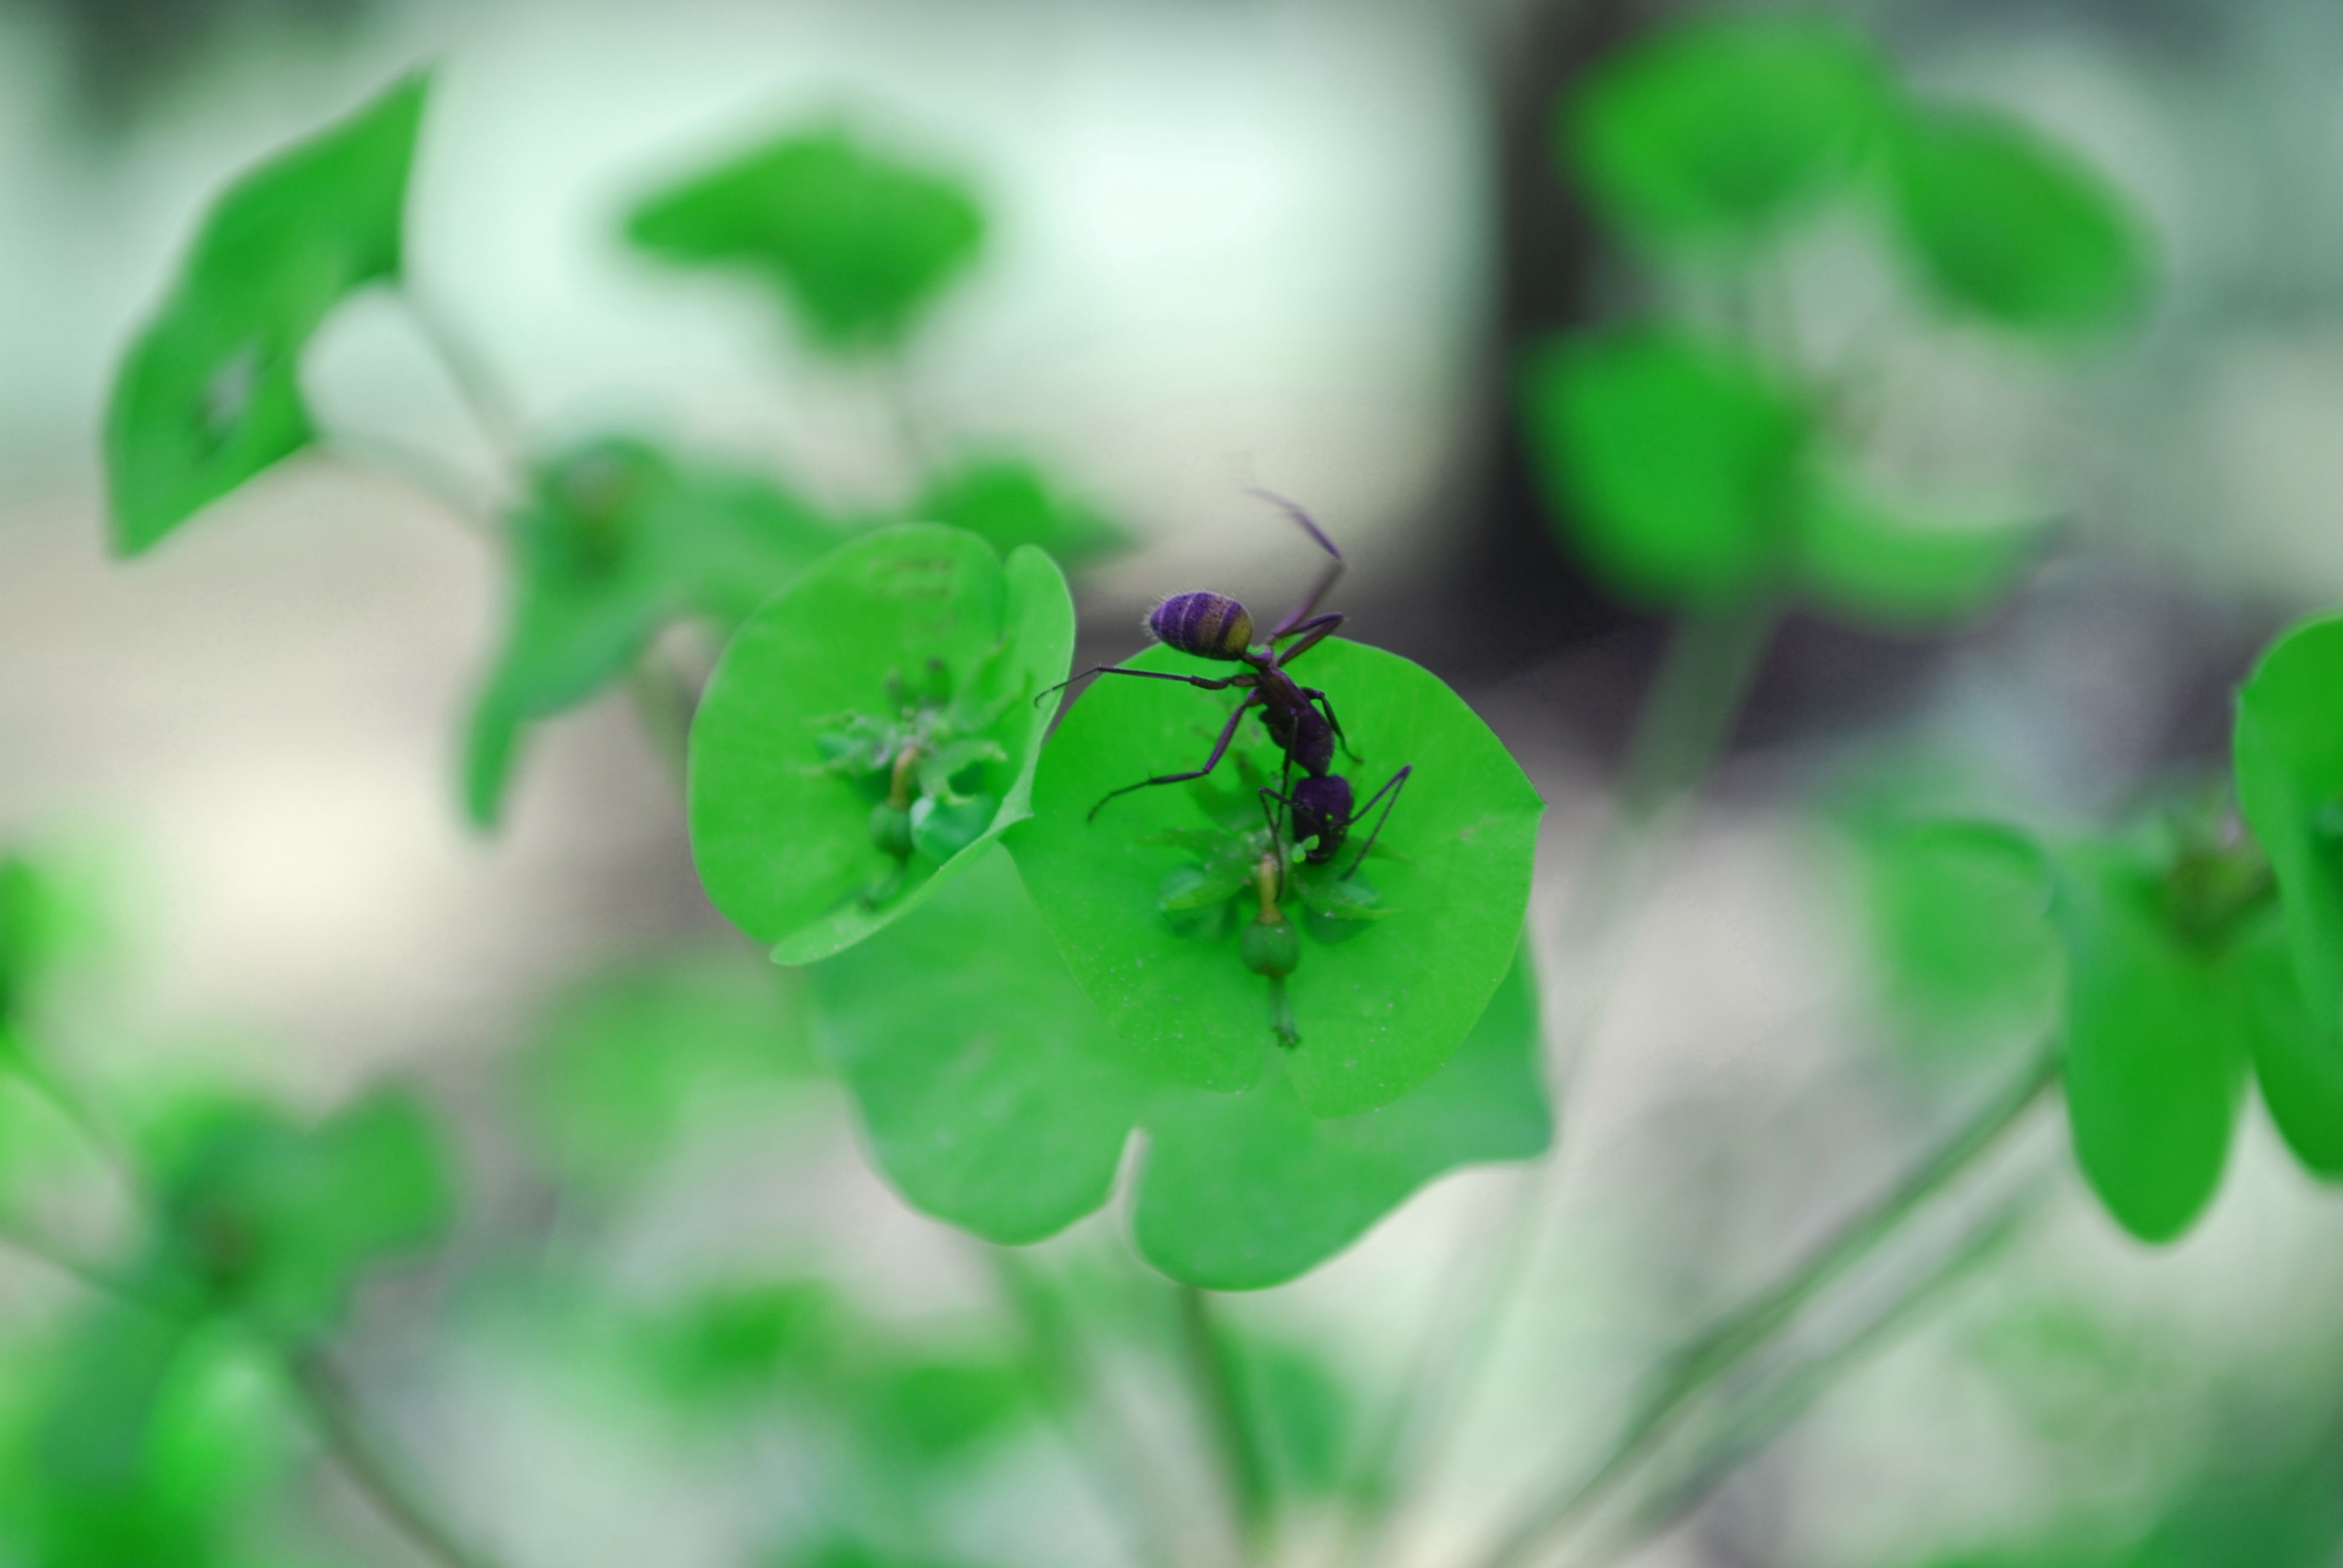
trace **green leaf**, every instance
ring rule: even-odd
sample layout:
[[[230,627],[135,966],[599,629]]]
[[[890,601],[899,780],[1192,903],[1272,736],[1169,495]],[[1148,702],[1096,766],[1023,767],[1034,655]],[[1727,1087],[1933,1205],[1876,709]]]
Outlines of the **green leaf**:
[[[1146,1113],[1150,1141],[1141,1170],[1133,1221],[1135,1242],[1148,1261],[1175,1278],[1216,1290],[1254,1289],[1286,1282],[1332,1257],[1437,1174],[1476,1161],[1531,1159],[1549,1147],[1553,1129],[1541,1082],[1537,1000],[1524,949],[1461,1047],[1432,1077],[1390,1105],[1340,1120],[1318,1120],[1306,1107],[1291,1074],[1277,1065],[1252,1089],[1233,1095],[1167,1086]]]
[[[701,1409],[733,1411],[828,1383],[848,1344],[844,1306],[828,1283],[813,1280],[725,1282],[649,1324],[641,1342],[649,1370],[667,1396]]]
[[[2306,1030],[2290,1051],[2283,1042],[2264,1052],[2258,1062],[2263,1093],[2289,1143],[2306,1164],[2325,1176],[2343,1176],[2343,853],[2337,831],[2337,802],[2343,801],[2343,726],[2336,720],[2336,693],[2343,689],[2343,616],[2328,615],[2298,624],[2274,641],[2238,695],[2234,767],[2240,811],[2268,859],[2280,896],[2287,939],[2302,1000]]]
[[[151,1263],[166,1284],[190,1287],[205,1304],[235,1308],[284,1333],[308,1334],[328,1326],[341,1314],[355,1282],[369,1268],[434,1243],[453,1219],[454,1189],[444,1150],[419,1101],[399,1091],[377,1091],[305,1131],[266,1107],[236,1101],[207,1101],[181,1108],[155,1135],[150,1161],[166,1221],[160,1253]]]
[[[1585,336],[1550,344],[1532,355],[1523,383],[1523,417],[1548,505],[1562,531],[1604,578],[1624,592],[1664,603],[1713,603],[1745,596],[1776,570],[1789,541],[1807,417],[1755,362],[1726,348],[1676,336],[1641,331]]]
[[[1085,506],[1055,492],[1036,466],[1011,457],[977,457],[931,477],[908,515],[911,519],[939,522],[974,531],[1004,553],[1027,543],[1044,549],[1070,568],[1117,551],[1127,546],[1127,537],[1113,522]]]
[[[2076,1153],[2087,1179],[2117,1222],[2140,1240],[2158,1243],[2177,1238],[2197,1219],[2219,1186],[2251,1047],[2257,970],[2252,941],[2195,942],[2184,940],[2170,919],[2167,869],[2127,844],[2096,843],[2075,846],[2060,854],[2054,910],[2069,955],[2066,1081]]]
[[[1564,161],[1580,170],[1599,212],[1630,234],[1656,245],[1749,240],[1781,223],[1843,180],[1873,140],[1890,91],[1875,52],[1851,26],[1819,15],[1744,14],[1704,16],[1659,31],[1597,66],[1556,119],[1556,146]]]
[[[1545,1148],[1551,1130],[1538,1074],[1536,1005],[1526,960],[1517,962],[1460,1050],[1428,1080],[1393,1105],[1339,1122],[1312,1119],[1281,1070],[1247,1094],[1216,1094],[1172,1084],[1136,1059],[1073,980],[1006,854],[988,853],[911,916],[811,971],[824,1042],[857,1102],[873,1161],[913,1207],[1000,1242],[1035,1241],[1093,1211],[1107,1199],[1132,1125],[1147,1127],[1151,1150],[1141,1167],[1137,1221],[1142,1254],[1173,1276],[1220,1288],[1245,1288],[1292,1279],[1335,1254],[1436,1174],[1472,1161],[1528,1158]]]
[[[855,1099],[874,1162],[913,1207],[1000,1243],[1039,1241],[1101,1206],[1111,1191],[1124,1146],[1151,1085],[1068,971],[1005,852],[987,849],[915,914],[810,971],[824,1046]]]
[[[1986,823],[1889,819],[1859,824],[1855,829],[1865,856],[1871,935],[1891,1005],[1930,1036],[1976,1035],[2046,1017],[2059,989],[2060,951],[2049,920],[2049,869],[2038,848],[2021,835]]]
[[[126,555],[145,550],[204,507],[311,443],[314,429],[298,383],[299,358],[308,340],[338,302],[357,289],[399,276],[407,184],[428,78],[408,75],[357,114],[272,157],[237,180],[212,205],[161,308],[133,341],[116,375],[106,421],[105,453],[116,548]]]
[[[599,976],[558,1003],[518,1064],[517,1083],[528,1140],[565,1187],[608,1194],[637,1181],[673,1151],[699,1109],[739,1105],[762,1091],[803,1079],[814,1066],[804,1008],[786,977],[753,956],[729,949],[687,950]]]
[[[580,704],[626,674],[663,626],[695,615],[730,627],[818,559],[845,536],[808,505],[768,478],[713,463],[679,461],[649,443],[630,437],[604,437],[579,444],[538,464],[529,498],[509,521],[515,549],[511,615],[506,639],[472,716],[466,758],[466,806],[477,825],[492,825],[499,813],[522,726]]]
[[[1795,569],[1805,596],[1835,616],[1889,628],[1924,629],[1972,617],[2001,598],[2039,552],[2047,528],[2038,522],[1986,527],[1944,525],[1908,516],[1836,477],[1823,475],[1811,483],[1795,515]]]
[[[1415,769],[1387,819],[1370,873],[1391,913],[1335,945],[1305,940],[1297,970],[1286,981],[1301,1043],[1283,1056],[1284,1073],[1313,1116],[1351,1116],[1396,1100],[1433,1073],[1463,1040],[1504,975],[1523,924],[1540,801],[1505,748],[1450,689],[1421,667],[1382,650],[1332,639],[1308,654],[1300,677],[1327,689],[1350,739],[1352,755],[1338,758],[1363,800],[1405,764]],[[1051,737],[1033,781],[1033,818],[1009,836],[1020,869],[1078,980],[1139,1056],[1177,1081],[1223,1092],[1252,1087],[1275,1048],[1270,984],[1241,958],[1239,935],[1182,935],[1159,904],[1168,875],[1198,858],[1176,836],[1201,828],[1240,833],[1262,822],[1254,784],[1278,779],[1281,758],[1259,722],[1247,719],[1217,779],[1123,794],[1091,819],[1091,811],[1110,792],[1153,776],[1199,766],[1236,699],[1165,680],[1098,678]],[[1131,668],[1187,673],[1225,669],[1158,645],[1128,661]]]
[[[952,1462],[1006,1432],[1033,1410],[1034,1382],[1024,1362],[995,1356],[922,1354],[881,1365],[855,1404],[876,1442],[913,1462],[931,1465]]]
[[[1226,1340],[1232,1372],[1277,1492],[1292,1497],[1324,1496],[1336,1491],[1346,1479],[1344,1467],[1358,1413],[1346,1379],[1318,1352],[1309,1348],[1249,1334],[1232,1334]]]
[[[793,134],[759,146],[645,200],[629,217],[626,233],[633,244],[669,263],[740,268],[776,287],[795,311],[810,341],[829,352],[843,354],[897,347],[947,284],[975,262],[984,236],[983,214],[970,192],[950,177],[875,153],[840,127]]]
[[[290,1468],[301,1433],[294,1402],[266,1348],[232,1322],[197,1323],[106,1302],[78,1320],[52,1356],[28,1453],[6,1466],[22,1501],[10,1510],[11,1545],[28,1545],[44,1568],[199,1568],[239,1562],[247,1521]]]
[[[1978,111],[1916,114],[1891,140],[1890,181],[1894,211],[1909,256],[1923,281],[1948,306],[2023,333],[2054,340],[2119,327],[2138,314],[2148,294],[2149,264],[2137,222],[2116,190],[2074,157],[2012,119]]]
[[[844,545],[750,617],[728,647],[705,690],[691,733],[688,796],[694,854],[704,884],[717,907],[786,963],[809,963],[852,945],[918,903],[940,870],[960,864],[1029,812],[1034,762],[1055,697],[1037,702],[1070,667],[1074,617],[1063,577],[1042,551],[1020,548],[1004,563],[974,534],[931,524],[883,529]],[[850,718],[900,727],[899,744],[910,752],[978,733],[999,743],[1006,759],[976,769],[972,790],[999,802],[987,827],[941,864],[879,830],[873,809],[890,805],[889,769],[860,773],[824,753],[821,739]]]

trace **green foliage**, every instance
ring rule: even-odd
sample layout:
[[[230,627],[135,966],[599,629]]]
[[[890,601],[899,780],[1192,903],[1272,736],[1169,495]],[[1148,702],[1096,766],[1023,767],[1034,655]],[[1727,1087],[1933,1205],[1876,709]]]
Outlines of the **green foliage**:
[[[1869,930],[1881,960],[1887,1002],[1930,1042],[1975,1037],[2046,1016],[2057,994],[2062,955],[2047,920],[2050,869],[2041,851],[2023,836],[1994,825],[1884,816],[1855,823],[1864,859]]]
[[[1514,963],[1463,1042],[1439,1070],[1400,1099],[1373,1110],[1330,1121],[1312,1116],[1288,1057],[1281,1056],[1251,1090],[1227,1094],[1172,1085],[1158,1094],[1148,1114],[1149,1146],[1140,1174],[1132,1223],[1135,1241],[1151,1262],[1177,1279],[1221,1290],[1253,1289],[1285,1282],[1342,1250],[1433,1177],[1468,1162],[1530,1159],[1546,1151],[1553,1133],[1539,1070],[1537,1000],[1525,952]]]
[[[1525,907],[1540,801],[1503,746],[1447,687],[1418,666],[1378,649],[1332,639],[1310,654],[1307,678],[1332,692],[1353,750],[1340,760],[1363,797],[1404,764],[1415,769],[1366,869],[1385,913],[1331,942],[1313,931],[1286,986],[1301,1044],[1282,1053],[1283,1074],[1314,1117],[1351,1116],[1393,1101],[1423,1081],[1448,1059],[1483,1010],[1512,960]],[[1099,678],[1051,738],[1033,783],[1033,818],[1009,836],[1021,869],[1076,978],[1139,1058],[1176,1081],[1224,1093],[1253,1086],[1275,1049],[1270,986],[1242,962],[1230,930],[1254,894],[1237,888],[1213,910],[1179,910],[1166,879],[1208,872],[1231,839],[1263,830],[1255,784],[1278,778],[1279,758],[1259,724],[1249,718],[1219,778],[1122,795],[1091,820],[1091,809],[1113,789],[1200,763],[1234,700],[1164,680]],[[1220,668],[1158,645],[1128,661],[1132,668],[1187,672]],[[1296,872],[1303,890],[1335,879]],[[1195,915],[1239,915],[1200,927]]]
[[[1235,1334],[1225,1340],[1232,1376],[1252,1428],[1274,1491],[1290,1498],[1324,1496],[1336,1491],[1344,1480],[1343,1463],[1355,1432],[1358,1414],[1352,1393],[1337,1370],[1308,1348],[1257,1335]]]
[[[1031,463],[1009,457],[982,457],[932,475],[908,514],[910,520],[939,522],[975,532],[1004,554],[1028,544],[1042,548],[1068,568],[1121,549],[1129,542],[1121,530],[1107,518],[1054,491],[1041,471]]]
[[[779,290],[814,345],[836,355],[896,348],[946,285],[975,262],[985,233],[981,208],[958,180],[876,153],[840,127],[787,135],[658,194],[639,205],[628,222],[627,237],[649,254],[678,265],[742,269]]]
[[[40,1372],[41,1389],[6,1478],[8,1534],[40,1568],[203,1568],[245,1563],[246,1517],[266,1490],[282,1476],[294,1454],[298,1425],[289,1397],[265,1346],[230,1323],[198,1324],[105,1302],[76,1317]]]
[[[630,1184],[671,1152],[698,1109],[739,1102],[806,1076],[814,1067],[806,1019],[793,986],[769,965],[728,950],[693,950],[600,974],[561,1000],[516,1064],[524,1129],[547,1166],[570,1192],[606,1195]]]
[[[1564,160],[1579,168],[1603,216],[1628,233],[1667,245],[1746,241],[1776,226],[1843,182],[1872,143],[1888,106],[1888,84],[1868,43],[1835,17],[1753,12],[1706,15],[1655,33],[1598,67],[1557,118],[1557,146]]]
[[[149,1161],[162,1231],[144,1271],[158,1290],[198,1308],[238,1312],[281,1336],[298,1338],[331,1328],[346,1308],[349,1292],[365,1271],[436,1242],[454,1217],[454,1183],[439,1138],[418,1101],[400,1091],[378,1091],[305,1130],[268,1108],[242,1101],[211,1100],[181,1106],[151,1135]]]
[[[405,191],[428,79],[413,75],[355,115],[276,156],[237,180],[213,204],[161,309],[134,340],[116,375],[105,428],[105,454],[116,548],[126,555],[146,549],[204,507],[312,442],[314,431],[298,382],[299,357],[311,337],[342,298],[372,283],[395,281],[400,274]]]
[[[1220,1289],[1251,1289],[1289,1281],[1334,1255],[1435,1175],[1470,1161],[1527,1158],[1544,1150],[1552,1131],[1538,1071],[1536,1005],[1527,963],[1518,961],[1451,1060],[1393,1104],[1342,1121],[1318,1121],[1304,1109],[1282,1057],[1249,1092],[1218,1094],[1165,1080],[1115,1033],[1072,978],[1006,855],[990,854],[881,936],[812,971],[824,1041],[856,1098],[875,1161],[914,1207],[1000,1241],[1036,1241],[1096,1208],[1107,1197],[1134,1123],[1150,1136],[1140,1171],[1134,1223],[1141,1253],[1172,1277]]]
[[[816,967],[811,977],[824,1048],[855,1098],[874,1161],[912,1206],[1000,1243],[1039,1241],[1099,1207],[1108,1197],[1130,1132],[1151,1085],[1068,972],[1005,852],[985,851],[928,906],[882,936]]]
[[[2017,122],[1981,112],[1917,111],[1908,117],[1891,142],[1890,176],[1893,211],[1916,273],[1945,304],[2013,330],[2053,339],[2119,327],[2139,312],[2147,293],[2148,269],[2142,239],[2118,196],[2087,168]]]
[[[2304,999],[2305,1031],[2271,1050],[2261,1063],[2264,1092],[2288,1141],[2305,1163],[2326,1176],[2343,1176],[2343,856],[2338,853],[2343,839],[2343,726],[2336,722],[2336,693],[2343,689],[2343,617],[2328,615],[2303,622],[2274,641],[2238,695],[2234,767],[2239,809],[2267,857],[2280,896],[2287,939]]]
[[[2039,555],[2049,530],[2046,523],[2026,522],[1986,525],[1935,521],[1914,514],[1908,507],[1886,504],[1862,487],[1822,469],[1818,461],[1801,487],[1793,549],[1795,579],[1807,602],[1840,619],[1893,629],[1924,629],[1969,618],[2003,597]]]
[[[844,1304],[830,1287],[820,1281],[792,1279],[724,1282],[684,1303],[679,1310],[649,1324],[641,1345],[653,1379],[669,1397],[695,1407],[730,1411],[764,1404],[780,1394],[826,1388],[840,1359],[847,1332]]]
[[[1543,348],[1529,365],[1523,393],[1533,447],[1556,508],[1593,565],[1626,592],[1667,602],[1712,603],[1745,596],[1781,574],[1808,422],[1798,404],[1756,363],[1723,347],[1670,333],[1638,331],[1569,339]]]
[[[2219,1182],[2268,988],[2287,983],[2275,921],[2264,916],[2245,932],[2194,940],[2173,920],[2167,867],[2124,844],[2078,845],[2059,856],[2055,912],[2069,959],[2066,1086],[2077,1157],[2094,1191],[2123,1226],[2144,1241],[2176,1238],[2199,1216]]]
[[[509,520],[513,547],[512,607],[505,643],[475,708],[468,739],[465,800],[473,821],[485,827],[496,821],[510,775],[521,725],[579,704],[625,674],[664,625],[691,616],[735,625],[844,537],[799,499],[762,477],[711,464],[681,462],[640,439],[608,437],[581,444],[538,465],[528,498]]]
[[[1050,712],[1040,698],[1070,667],[1074,617],[1062,575],[1041,551],[1020,548],[1005,563],[974,534],[931,524],[880,529],[840,548],[749,618],[732,640],[707,686],[691,733],[689,793],[693,849],[702,879],[717,907],[786,963],[807,963],[850,947],[917,903],[937,876],[1028,815],[1034,764]],[[908,844],[880,820],[908,819]]]

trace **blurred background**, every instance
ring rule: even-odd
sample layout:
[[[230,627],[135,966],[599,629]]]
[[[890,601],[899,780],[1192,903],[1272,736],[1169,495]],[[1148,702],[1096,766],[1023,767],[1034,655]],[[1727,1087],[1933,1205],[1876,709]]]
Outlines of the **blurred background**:
[[[1591,65],[1684,8],[1624,0],[0,0],[0,828],[103,889],[103,966],[70,1042],[78,1070],[113,1086],[225,1073],[318,1111],[387,1073],[418,1079],[457,1119],[476,1251],[561,1229],[518,1147],[591,1165],[600,1135],[526,1086],[610,986],[789,1051],[804,1023],[699,894],[670,778],[618,697],[542,726],[497,834],[468,830],[455,807],[459,723],[494,648],[503,593],[495,558],[417,491],[329,457],[302,458],[136,563],[107,558],[96,442],[112,367],[225,178],[427,60],[440,72],[415,176],[410,267],[548,441],[639,427],[777,474],[830,509],[883,510],[910,486],[903,431],[1030,452],[1132,541],[1081,579],[1084,656],[1119,658],[1156,596],[1211,585],[1264,608],[1297,593],[1317,562],[1249,485],[1303,498],[1349,554],[1348,628],[1449,678],[1507,739],[1550,803],[1534,915],[1568,1006],[1557,924],[1665,623],[1601,586],[1554,527],[1512,408],[1528,344],[1647,307],[1665,286],[1598,233],[1551,154],[1553,105]],[[2049,356],[1956,327],[1892,319],[1873,368],[1877,460],[1978,510],[2057,518],[2057,547],[2004,605],[1957,630],[1892,636],[1793,615],[1586,1049],[1557,1065],[1563,1187],[1461,1442],[1417,1511],[1408,1561],[1444,1562],[1530,1479],[1591,1448],[1651,1357],[1898,1170],[1922,1128],[1998,1080],[2034,1022],[1946,1050],[1911,1040],[1877,1003],[1858,852],[1825,809],[1881,772],[1916,768],[2045,820],[2095,821],[2227,757],[2230,689],[2275,626],[2343,592],[2343,11],[2311,0],[1879,0],[1843,7],[1926,95],[2005,107],[2062,142],[2129,198],[2153,242],[2156,303],[2137,331],[2080,356]],[[2151,1251],[2120,1236],[2067,1175],[2021,1241],[1873,1356],[1628,1560],[1666,1564],[2332,1563],[2343,1536],[2343,1344],[2335,1329],[2343,1210],[2282,1156],[2257,1108],[2218,1207],[2181,1246]],[[356,1359],[429,1486],[512,1565],[760,1562],[787,1440],[709,1451],[627,1416],[578,1345],[476,1281],[451,1336],[427,1339],[394,1292]],[[960,1238],[900,1207],[862,1161],[836,1091],[796,1070],[640,1091],[677,1121],[595,1218],[586,1272],[654,1315],[706,1283],[769,1266],[818,1272],[885,1319],[983,1341],[990,1292]],[[830,116],[967,182],[988,214],[984,257],[883,375],[809,351],[747,285],[659,269],[618,242],[627,211],[659,184],[774,131]],[[1457,1240],[1493,1232],[1518,1174],[1454,1176],[1301,1284],[1235,1304],[1242,1321],[1377,1388],[1421,1322]],[[405,320],[365,299],[333,319],[305,375],[320,417],[439,455],[458,491],[495,503],[496,458]],[[992,1563],[1120,1562],[1111,1530],[1051,1462],[1011,1444],[965,1472],[960,1551]],[[1882,262],[1832,230],[1800,249],[1787,286],[1817,338],[1852,335],[1878,307]],[[348,1553],[266,1561],[417,1561],[353,1497],[325,1496]],[[0,1282],[14,1317],[56,1311],[57,1281],[12,1267]],[[2064,1130],[2044,1123],[2016,1161],[2056,1170]],[[1053,1246],[1112,1252],[1111,1213]]]

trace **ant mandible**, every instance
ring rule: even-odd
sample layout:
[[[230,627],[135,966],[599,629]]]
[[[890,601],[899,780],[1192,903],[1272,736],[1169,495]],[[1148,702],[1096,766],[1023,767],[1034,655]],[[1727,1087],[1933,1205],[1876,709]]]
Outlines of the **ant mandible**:
[[[1273,799],[1292,811],[1292,841],[1309,843],[1303,858],[1312,865],[1326,864],[1339,852],[1353,822],[1389,796],[1374,829],[1344,878],[1355,873],[1379,834],[1413,766],[1403,767],[1354,812],[1350,782],[1332,770],[1334,747],[1349,745],[1326,692],[1297,684],[1285,667],[1335,631],[1345,618],[1341,612],[1316,613],[1347,564],[1336,546],[1300,506],[1266,490],[1252,492],[1281,508],[1332,558],[1313,587],[1258,645],[1253,642],[1253,621],[1245,608],[1232,597],[1199,589],[1170,596],[1149,613],[1145,628],[1158,641],[1197,657],[1245,666],[1241,673],[1217,678],[1103,665],[1079,673],[1051,690],[1093,675],[1116,674],[1186,683],[1205,690],[1243,689],[1247,694],[1230,715],[1201,769],[1151,778],[1110,792],[1091,809],[1091,821],[1111,799],[1138,789],[1206,777],[1220,764],[1245,715],[1258,704],[1264,727],[1286,758],[1281,789],[1260,788],[1265,807]],[[1305,775],[1297,788],[1292,784],[1292,771],[1298,763]]]

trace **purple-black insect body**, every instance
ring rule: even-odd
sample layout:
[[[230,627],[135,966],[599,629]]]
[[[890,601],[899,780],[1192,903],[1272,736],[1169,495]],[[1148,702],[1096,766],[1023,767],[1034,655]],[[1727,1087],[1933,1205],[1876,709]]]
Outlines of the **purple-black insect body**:
[[[1273,799],[1292,813],[1292,843],[1305,845],[1304,857],[1312,865],[1327,864],[1342,849],[1350,825],[1384,800],[1383,813],[1345,877],[1362,864],[1412,769],[1404,766],[1354,812],[1350,782],[1333,771],[1334,749],[1348,743],[1327,693],[1297,683],[1285,668],[1342,626],[1343,614],[1317,609],[1346,566],[1339,549],[1300,506],[1264,491],[1255,492],[1284,510],[1331,558],[1317,582],[1260,643],[1254,643],[1252,616],[1236,598],[1202,589],[1172,595],[1150,611],[1145,627],[1155,639],[1192,656],[1244,666],[1236,675],[1214,678],[1104,665],[1082,671],[1062,685],[1094,675],[1115,674],[1181,682],[1209,690],[1242,689],[1247,695],[1230,715],[1202,768],[1157,776],[1108,793],[1090,810],[1091,819],[1113,798],[1140,789],[1203,778],[1220,764],[1247,713],[1258,708],[1263,726],[1287,759],[1280,789],[1261,788],[1265,810]],[[1269,810],[1273,837],[1280,826],[1278,812]],[[1296,768],[1304,775],[1297,787],[1292,779]]]

